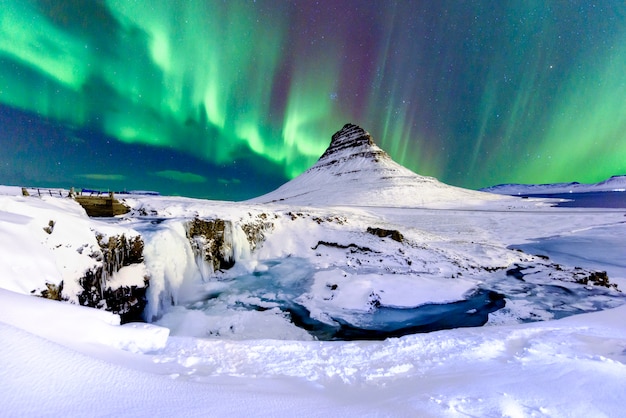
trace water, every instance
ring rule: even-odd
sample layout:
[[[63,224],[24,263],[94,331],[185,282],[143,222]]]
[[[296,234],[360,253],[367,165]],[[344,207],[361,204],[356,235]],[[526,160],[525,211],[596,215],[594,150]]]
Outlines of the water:
[[[578,314],[597,311],[616,307],[626,303],[626,296],[614,288],[591,285],[586,285],[560,280],[554,277],[553,272],[536,265],[527,266],[513,266],[504,273],[496,274],[485,280],[484,285],[506,296],[508,313],[519,322],[532,322],[551,319],[557,319]]]
[[[567,201],[559,202],[555,205],[558,207],[596,208],[626,208],[626,192],[605,191],[605,192],[570,193],[546,194],[539,194],[527,195],[524,197],[540,197],[545,198],[568,199]]]
[[[489,314],[505,306],[504,296],[493,291],[478,289],[464,300],[443,304],[428,304],[408,309],[377,305],[369,311],[345,311],[340,318],[328,317],[323,321],[313,317],[307,308],[297,300],[311,291],[315,269],[306,259],[295,257],[289,257],[282,259],[270,260],[263,263],[258,270],[252,273],[206,283],[201,297],[187,303],[186,309],[200,311],[222,323],[221,331],[209,334],[224,337],[224,332],[237,332],[238,328],[246,332],[241,325],[242,311],[247,311],[246,328],[263,327],[269,315],[283,316],[286,326],[295,326],[306,331],[318,340],[379,340],[411,334],[463,327],[483,326],[487,321]],[[231,325],[225,326],[230,321]]]
[[[443,304],[426,304],[415,308],[405,309],[381,306],[370,313],[362,313],[353,315],[351,322],[341,319],[334,319],[337,325],[332,327],[324,323],[309,321],[304,324],[309,332],[321,340],[380,340],[412,334],[464,327],[475,327],[484,325],[488,320],[488,314],[497,311],[505,306],[504,295],[492,291],[478,290],[464,300]]]
[[[619,306],[626,301],[624,295],[616,290],[598,286],[587,286],[555,279],[550,270],[540,266],[511,268],[507,271],[488,274],[478,288],[461,300],[450,303],[422,305],[414,308],[398,308],[376,304],[369,310],[352,311],[344,310],[339,314],[321,319],[314,316],[301,301],[304,295],[310,295],[315,269],[306,259],[295,257],[265,261],[256,272],[205,283],[205,294],[187,304],[185,309],[199,311],[210,317],[210,324],[220,324],[221,329],[208,332],[209,336],[243,339],[252,338],[274,338],[278,335],[286,335],[289,327],[296,328],[319,340],[380,340],[412,334],[464,327],[478,327],[487,323],[491,313],[514,323],[552,319]],[[278,318],[282,323],[283,331],[276,331]],[[298,338],[296,334],[290,333],[287,339]],[[270,316],[274,322],[268,322]]]
[[[171,329],[173,335],[243,339],[271,338],[276,339],[359,340],[379,340],[411,334],[463,327],[481,326],[488,322],[491,313],[512,323],[551,319],[614,307],[624,303],[624,296],[613,289],[562,282],[551,278],[548,270],[540,273],[511,268],[506,272],[485,273],[482,284],[462,300],[451,303],[427,304],[412,308],[397,308],[374,303],[369,310],[338,310],[322,318],[312,314],[307,307],[315,310],[315,303],[309,305],[305,299],[324,297],[313,293],[314,276],[319,270],[305,258],[291,257],[262,261],[252,273],[236,268],[217,277],[199,272],[190,250],[182,251],[189,243],[183,228],[174,223],[151,220],[135,226],[146,236],[146,261],[154,277],[150,289],[155,294],[151,304],[166,312],[158,323]],[[589,248],[588,239],[594,238],[594,246],[607,257],[606,263],[619,259],[615,252],[621,248],[612,227],[591,231],[588,238],[584,230],[574,236],[553,237],[516,247],[531,253],[564,253],[578,256],[578,260],[563,260],[564,264],[593,268],[580,263]],[[183,283],[193,283],[199,287],[191,292],[182,292]],[[162,300],[175,302],[176,306],[168,308]],[[606,236],[604,241],[597,238]]]

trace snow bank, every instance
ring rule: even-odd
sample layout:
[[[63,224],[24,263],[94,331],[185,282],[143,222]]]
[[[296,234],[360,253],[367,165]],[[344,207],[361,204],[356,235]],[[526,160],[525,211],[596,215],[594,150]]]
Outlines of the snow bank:
[[[335,396],[298,379],[255,379],[247,381],[229,378],[208,378],[202,383],[176,379],[152,366],[149,372],[136,370],[112,362],[115,357],[103,361],[56,344],[0,322],[0,333],[2,340],[0,347],[0,400],[3,416],[25,417],[62,416],[84,417],[193,416],[222,416],[293,417],[296,412],[310,417],[347,416],[368,416],[372,410],[372,405],[359,405],[339,396]]]
[[[0,287],[23,294],[27,294],[36,289],[43,289],[46,283],[59,283],[62,279],[62,274],[57,267],[55,259],[47,248],[40,241],[35,234],[30,233],[30,224],[33,218],[15,213],[0,211]]]
[[[368,406],[371,415],[394,416],[620,416],[626,391],[622,383],[626,377],[626,326],[621,319],[626,312],[625,306],[612,310],[575,316],[562,320],[513,326],[466,328],[414,335],[378,342],[237,341],[196,339],[172,337],[163,353],[156,354],[154,361],[163,366],[168,365],[180,378],[204,381],[209,376],[239,376],[244,380],[266,378],[280,380],[297,378],[316,383],[314,392],[343,398],[356,408]]]
[[[120,316],[105,311],[46,299],[23,295],[6,290],[0,288],[0,321],[64,345],[75,347],[94,344],[107,346],[134,352],[150,352],[164,347],[169,334],[169,329],[149,324],[133,323],[120,326]]]
[[[0,195],[15,196],[19,196],[22,194],[21,187],[16,186],[12,186],[0,185]]]
[[[0,287],[24,294],[38,294],[47,289],[47,284],[58,286],[63,283],[63,297],[74,303],[78,303],[78,295],[84,291],[79,281],[89,270],[93,271],[102,266],[102,255],[98,235],[106,242],[108,237],[124,235],[128,238],[136,236],[137,232],[119,225],[113,225],[88,218],[81,206],[72,199],[44,196],[44,197],[0,196]],[[114,289],[122,285],[121,280],[129,280],[128,286],[135,284],[143,286],[144,273],[139,267],[121,272],[110,287]]]
[[[0,287],[27,294],[33,291],[46,289],[46,282],[57,285],[63,280],[64,293],[70,296],[70,300],[77,302],[77,296],[81,291],[77,279],[87,270],[96,266],[96,261],[87,254],[99,247],[90,221],[80,206],[72,199],[21,197],[12,197],[0,196],[0,233],[2,237],[0,245]]]

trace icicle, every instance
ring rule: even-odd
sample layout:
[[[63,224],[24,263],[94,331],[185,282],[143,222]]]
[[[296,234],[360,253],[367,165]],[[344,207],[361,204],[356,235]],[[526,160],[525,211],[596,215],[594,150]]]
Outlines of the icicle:
[[[103,264],[104,264],[101,271],[100,284],[100,296],[103,301],[104,299],[104,293],[106,285],[107,279],[108,281],[109,274],[107,269],[108,267],[106,264],[106,259]]]
[[[212,263],[207,262],[206,241],[204,237],[200,236],[195,236],[197,237],[193,237],[192,247],[195,257],[195,261],[199,271],[201,277],[203,281],[207,281],[211,276],[214,272]]]

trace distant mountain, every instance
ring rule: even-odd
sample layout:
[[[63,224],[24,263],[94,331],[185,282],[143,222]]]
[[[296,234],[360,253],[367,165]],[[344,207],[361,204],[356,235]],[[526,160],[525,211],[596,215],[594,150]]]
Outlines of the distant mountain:
[[[505,195],[527,195],[548,194],[581,193],[615,191],[623,192],[626,191],[626,175],[612,176],[612,177],[599,183],[583,184],[577,182],[565,183],[541,184],[503,184],[481,189],[481,191]]]
[[[389,207],[414,207],[434,205],[468,203],[499,199],[497,195],[460,188],[444,184],[433,178],[419,175],[393,161],[389,155],[375,144],[370,134],[360,127],[352,124],[346,124],[343,128],[334,134],[329,146],[314,166],[299,176],[283,185],[274,191],[251,200],[251,202],[263,203],[280,202],[309,206],[330,205],[384,206]]]

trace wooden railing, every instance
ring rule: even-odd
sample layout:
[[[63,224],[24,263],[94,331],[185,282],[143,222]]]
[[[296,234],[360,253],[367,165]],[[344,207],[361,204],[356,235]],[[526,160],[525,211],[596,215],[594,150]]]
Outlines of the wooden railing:
[[[68,197],[71,191],[64,189],[42,188],[26,187],[22,187],[22,196],[42,196],[47,195],[55,197]]]

